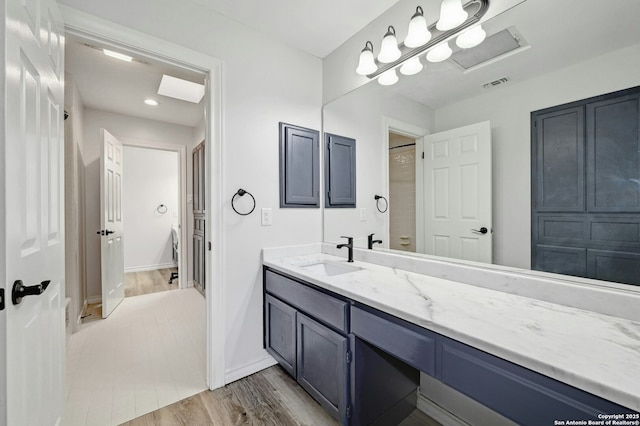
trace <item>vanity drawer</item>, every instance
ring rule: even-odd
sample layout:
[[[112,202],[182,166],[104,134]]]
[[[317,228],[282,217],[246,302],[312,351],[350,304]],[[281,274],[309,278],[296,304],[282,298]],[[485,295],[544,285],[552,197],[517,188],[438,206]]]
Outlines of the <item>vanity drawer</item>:
[[[418,327],[401,320],[382,313],[372,313],[356,307],[351,306],[351,332],[359,338],[381,349],[412,366],[431,376],[435,376],[435,352],[436,344],[435,335],[431,338],[427,330],[418,330]]]
[[[266,269],[265,276],[265,287],[267,292],[271,294],[320,321],[325,323],[344,333],[348,333],[348,302],[343,301],[309,287],[301,283],[278,274]]]

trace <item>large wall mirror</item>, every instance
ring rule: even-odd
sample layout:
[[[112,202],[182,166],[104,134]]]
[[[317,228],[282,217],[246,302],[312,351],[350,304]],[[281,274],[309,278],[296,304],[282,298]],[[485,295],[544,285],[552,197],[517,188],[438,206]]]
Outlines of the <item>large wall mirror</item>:
[[[574,0],[526,0],[483,23],[488,39],[496,43],[462,52],[443,62],[431,63],[420,57],[424,70],[412,76],[399,75],[399,83],[384,87],[374,80],[325,105],[323,112],[323,131],[355,139],[357,143],[357,199],[355,209],[324,209],[324,241],[338,244],[341,235],[353,236],[358,247],[366,247],[369,233],[382,242],[375,248],[439,255],[531,270],[531,112],[640,85],[640,35],[635,17],[640,16],[640,2],[633,0],[617,0],[613,2]],[[429,215],[435,209],[444,218],[454,209],[468,221],[454,226],[469,232],[465,242],[454,247],[433,237]],[[452,169],[447,175],[435,161],[453,151],[478,151],[479,158],[473,167]],[[429,0],[401,1],[395,7],[405,6],[409,18],[417,5],[433,10]],[[458,137],[457,131],[471,127],[478,132],[473,138]],[[355,69],[360,51],[353,51],[353,62],[344,64]],[[453,186],[451,180],[460,181],[454,192],[445,193],[442,188]],[[384,212],[385,200],[375,200],[377,194],[389,200],[389,209]],[[406,27],[409,22],[388,22],[399,27]],[[489,174],[489,187],[480,183]],[[493,58],[501,48],[508,53]],[[479,152],[486,147],[488,156]]]

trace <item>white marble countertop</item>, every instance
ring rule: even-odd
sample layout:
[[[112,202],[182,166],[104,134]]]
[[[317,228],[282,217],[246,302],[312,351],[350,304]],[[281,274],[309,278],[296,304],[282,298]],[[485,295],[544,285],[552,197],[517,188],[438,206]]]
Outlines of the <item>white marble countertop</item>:
[[[348,264],[363,268],[358,271],[332,276],[327,276],[309,272],[301,267],[325,260],[346,263],[345,258],[319,253],[305,255],[263,259],[265,265],[400,318],[520,365],[629,408],[640,411],[640,322],[625,319],[416,273],[358,261]]]

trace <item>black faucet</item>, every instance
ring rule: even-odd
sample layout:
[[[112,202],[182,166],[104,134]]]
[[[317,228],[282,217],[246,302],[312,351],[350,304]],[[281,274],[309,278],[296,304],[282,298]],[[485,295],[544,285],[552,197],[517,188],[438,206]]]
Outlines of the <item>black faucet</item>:
[[[340,236],[342,237],[340,238],[347,238],[348,242],[349,243],[343,244],[338,244],[336,247],[339,249],[346,247],[348,248],[348,262],[353,262],[353,237]]]
[[[374,233],[368,235],[368,249],[373,249],[373,244],[382,244],[382,240],[373,240],[373,237]]]

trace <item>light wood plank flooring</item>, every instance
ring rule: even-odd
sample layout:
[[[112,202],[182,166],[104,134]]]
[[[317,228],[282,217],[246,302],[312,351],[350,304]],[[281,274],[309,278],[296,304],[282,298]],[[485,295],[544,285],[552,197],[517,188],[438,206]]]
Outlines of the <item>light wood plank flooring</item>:
[[[337,425],[339,424],[287,374],[277,365],[213,391],[206,391],[125,423],[126,426],[231,425],[276,425],[280,426],[311,425]],[[403,426],[439,426],[440,424],[423,413],[417,410],[400,425]]]
[[[178,268],[169,268],[163,269],[140,272],[130,272],[124,274],[125,286],[125,297],[129,297],[177,289],[179,288],[179,279],[174,279],[172,284],[168,283],[170,276],[172,272],[178,272]]]

